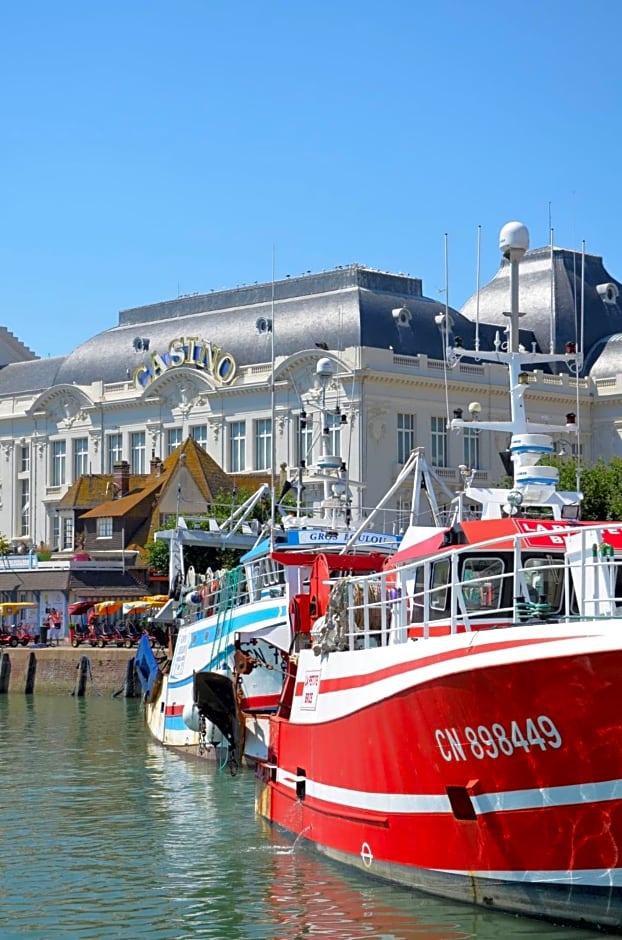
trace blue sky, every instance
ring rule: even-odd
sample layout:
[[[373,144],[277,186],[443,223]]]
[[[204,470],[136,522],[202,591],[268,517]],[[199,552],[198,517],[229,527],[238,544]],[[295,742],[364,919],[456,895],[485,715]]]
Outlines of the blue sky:
[[[549,243],[549,203],[557,244],[601,254],[611,275],[622,280],[620,138],[622,4],[609,0],[522,0],[518,3],[465,0],[312,0],[228,0],[107,0],[103,3],[25,1],[3,5],[0,20],[1,124],[0,321],[41,356],[66,354],[84,340],[116,324],[120,309],[272,278],[273,246],[276,278],[353,263],[422,277],[425,295],[444,300],[444,233],[448,233],[450,305],[460,307],[475,289],[477,228],[482,225],[482,282],[498,269],[498,230],[505,221],[518,218],[529,226],[533,248]]]

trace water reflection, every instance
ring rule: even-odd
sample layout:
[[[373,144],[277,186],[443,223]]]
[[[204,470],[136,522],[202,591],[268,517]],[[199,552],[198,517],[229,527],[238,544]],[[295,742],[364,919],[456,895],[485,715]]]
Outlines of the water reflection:
[[[369,880],[325,860],[312,851],[283,837],[253,815],[253,775],[245,772],[234,778],[205,763],[184,759],[161,749],[147,738],[138,703],[101,698],[26,698],[0,696],[0,754],[5,796],[0,824],[3,849],[0,859],[2,894],[2,940],[144,940],[314,940],[453,940],[457,938],[499,939],[586,940],[600,935],[492,913],[462,905],[453,905]]]

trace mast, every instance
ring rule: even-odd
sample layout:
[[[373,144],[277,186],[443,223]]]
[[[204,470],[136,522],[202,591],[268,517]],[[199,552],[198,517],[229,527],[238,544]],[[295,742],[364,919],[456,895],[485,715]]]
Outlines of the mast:
[[[541,353],[525,349],[519,341],[519,265],[529,247],[528,229],[520,222],[509,222],[501,229],[499,241],[500,250],[509,262],[510,298],[508,337],[506,344],[497,331],[493,350],[467,350],[462,345],[449,347],[446,353],[451,360],[458,360],[463,356],[469,356],[480,360],[506,364],[509,373],[510,421],[474,420],[466,423],[462,418],[455,418],[450,422],[453,429],[468,427],[491,431],[501,431],[511,434],[510,453],[513,466],[513,483],[512,490],[468,487],[464,495],[482,502],[490,519],[502,510],[513,514],[520,505],[550,506],[558,515],[564,502],[571,501],[555,492],[559,476],[557,468],[539,465],[540,458],[553,452],[551,433],[576,433],[575,414],[568,413],[566,426],[527,420],[524,397],[529,381],[529,373],[524,371],[526,366],[542,363],[564,362],[570,371],[578,366],[580,358],[572,343],[563,355],[552,352]],[[479,415],[481,408],[478,402],[468,407],[473,415]]]

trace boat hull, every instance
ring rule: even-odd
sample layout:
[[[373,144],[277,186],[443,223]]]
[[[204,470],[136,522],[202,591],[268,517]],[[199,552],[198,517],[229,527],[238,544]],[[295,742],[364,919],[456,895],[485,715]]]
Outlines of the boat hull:
[[[269,758],[258,777],[257,810],[275,823],[311,841],[321,852],[376,876],[445,897],[568,922],[586,922],[616,930],[622,923],[622,712],[619,689],[622,666],[622,623],[609,621],[605,624],[536,625],[317,657],[301,652],[290,719],[271,719]]]

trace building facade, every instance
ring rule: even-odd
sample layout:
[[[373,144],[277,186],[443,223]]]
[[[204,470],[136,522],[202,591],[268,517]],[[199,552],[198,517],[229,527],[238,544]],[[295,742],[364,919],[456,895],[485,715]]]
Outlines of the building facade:
[[[506,262],[480,293],[478,318],[473,297],[459,312],[423,296],[421,280],[356,266],[121,311],[118,324],[80,345],[65,357],[34,360],[24,346],[0,371],[0,533],[13,545],[46,549],[71,557],[82,544],[76,513],[62,500],[79,478],[111,474],[124,461],[131,476],[147,476],[154,461],[165,461],[189,436],[229,475],[290,474],[315,462],[325,437],[345,464],[355,518],[369,512],[391,486],[412,449],[420,445],[450,491],[460,484],[460,465],[476,468],[480,482],[497,483],[505,473],[499,457],[509,442],[501,435],[480,436],[476,430],[452,431],[447,426],[457,409],[467,415],[469,403],[479,401],[482,418],[507,419],[508,405],[506,369],[467,359],[448,365],[443,354],[446,341],[459,336],[466,348],[492,343],[508,322],[503,315],[510,305]],[[620,285],[604,270],[601,259],[556,249],[535,249],[521,263],[521,342],[555,346],[584,337],[585,365],[580,375],[533,372],[526,400],[528,412],[559,424],[570,411],[579,415],[581,448],[585,460],[622,453]],[[410,491],[396,492],[384,523],[399,529]],[[109,534],[103,522],[96,557],[107,558]],[[318,378],[317,363],[327,357],[334,367],[328,381]],[[445,311],[447,332],[436,320]],[[319,495],[310,483],[305,499]]]

